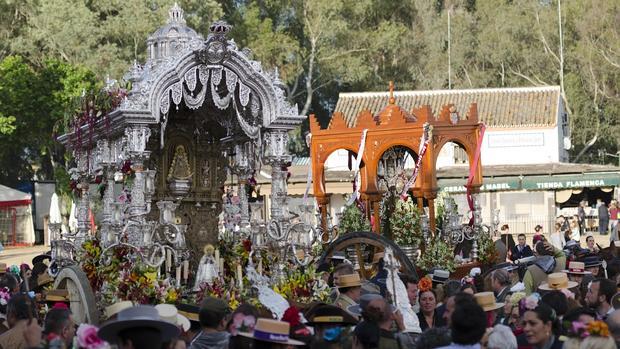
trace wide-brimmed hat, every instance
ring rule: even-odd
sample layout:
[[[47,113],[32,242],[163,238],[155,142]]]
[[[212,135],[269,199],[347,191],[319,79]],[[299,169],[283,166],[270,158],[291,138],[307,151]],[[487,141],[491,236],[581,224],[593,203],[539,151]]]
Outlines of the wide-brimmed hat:
[[[47,254],[43,254],[35,256],[32,260],[32,264],[33,266],[39,263],[43,263],[47,265],[48,265],[52,258],[51,257],[51,253],[45,253]],[[45,261],[47,260],[48,262],[46,263]]]
[[[183,332],[187,332],[191,326],[190,322],[188,318],[180,314],[178,310],[174,305],[168,304],[159,304],[155,306],[162,320],[167,321],[176,325],[182,328]]]
[[[67,290],[61,289],[55,289],[51,290],[48,290],[45,295],[45,299],[43,299],[47,302],[70,302],[69,293]]]
[[[106,319],[108,319],[117,314],[121,311],[125,309],[133,307],[133,303],[130,301],[122,301],[115,303],[105,308],[104,313]]]
[[[54,282],[54,280],[47,272],[43,272],[37,276],[37,287],[45,286],[46,285]]]
[[[588,268],[600,266],[602,265],[602,259],[598,256],[588,256],[583,259],[584,265],[585,263],[585,268]]]
[[[161,319],[157,310],[154,306],[141,305],[125,309],[119,312],[116,320],[109,322],[101,327],[98,332],[98,336],[105,341],[112,343],[116,343],[118,339],[118,334],[123,330],[140,327],[152,328],[160,331],[162,340],[167,341],[179,335],[180,331],[176,325]]]
[[[182,303],[177,305],[177,309],[179,313],[189,319],[190,321],[199,322],[199,315],[200,309],[198,306],[194,305],[186,304]]]
[[[252,333],[239,332],[238,335],[255,339],[256,340],[274,343],[292,345],[298,346],[299,345],[304,345],[305,343],[289,338],[290,324],[287,322],[263,318],[256,319],[257,320]]]
[[[506,262],[498,264],[492,269],[496,270],[499,269],[503,269],[509,272],[519,268],[519,266],[509,262]]]
[[[431,275],[431,280],[436,283],[445,283],[449,278],[450,274],[447,270],[435,269]]]
[[[359,304],[351,305],[346,310],[350,313],[357,316],[361,316],[363,310],[365,310],[371,301],[384,298],[379,294],[365,294],[360,297]],[[391,312],[394,312],[396,309],[392,304],[388,304]]]
[[[360,277],[358,273],[354,273],[352,274],[346,274],[338,276],[338,277],[335,281],[335,283],[336,287],[341,288],[354,287],[361,286],[361,282]]]
[[[309,320],[307,324],[311,326],[322,325],[334,324],[347,325],[353,325],[357,324],[357,320],[351,315],[346,311],[334,305],[324,304],[325,305],[320,305],[313,309],[310,313],[306,314],[306,316]]]
[[[539,287],[539,289],[548,291],[553,290],[569,289],[577,286],[579,284],[573,281],[569,281],[567,274],[563,272],[553,273],[547,275],[547,281],[542,283]]]
[[[497,303],[495,296],[493,292],[481,292],[473,294],[478,304],[482,307],[484,311],[491,311],[496,310],[503,307],[505,303],[501,302]]]
[[[585,263],[581,262],[574,261],[570,261],[569,264],[568,269],[564,270],[561,271],[568,274],[573,274],[582,275],[591,274],[591,272],[585,270]]]

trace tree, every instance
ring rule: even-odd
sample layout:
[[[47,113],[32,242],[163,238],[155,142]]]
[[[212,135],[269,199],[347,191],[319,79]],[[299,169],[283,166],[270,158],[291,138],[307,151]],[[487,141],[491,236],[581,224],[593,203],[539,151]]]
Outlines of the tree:
[[[53,179],[57,167],[63,167],[65,163],[64,149],[55,141],[56,131],[63,120],[66,111],[72,98],[80,95],[82,90],[96,87],[96,77],[91,71],[56,61],[47,61],[40,70],[30,65],[22,58],[17,56],[9,56],[0,62],[0,114],[10,123],[9,130],[0,133],[0,165],[0,179],[2,183],[14,184],[19,181],[29,180],[35,175],[34,168],[38,169],[37,176],[41,179]]]

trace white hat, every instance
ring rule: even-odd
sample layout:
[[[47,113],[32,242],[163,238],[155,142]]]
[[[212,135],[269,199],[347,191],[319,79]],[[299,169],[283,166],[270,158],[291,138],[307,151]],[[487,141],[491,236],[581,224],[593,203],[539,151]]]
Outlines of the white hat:
[[[176,325],[182,328],[185,333],[190,329],[191,325],[188,318],[178,313],[178,309],[174,305],[168,304],[159,304],[155,306],[157,310],[161,319]]]
[[[130,301],[121,301],[116,303],[115,303],[105,308],[104,314],[106,319],[110,319],[113,316],[117,314],[121,311],[125,309],[133,307],[133,303]]]

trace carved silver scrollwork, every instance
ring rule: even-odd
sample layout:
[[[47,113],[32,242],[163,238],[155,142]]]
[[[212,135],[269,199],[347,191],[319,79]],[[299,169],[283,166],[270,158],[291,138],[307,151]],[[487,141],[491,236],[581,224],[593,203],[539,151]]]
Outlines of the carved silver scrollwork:
[[[182,87],[183,83],[182,82],[178,82],[174,84],[170,87],[171,92],[172,100],[177,106],[178,110],[178,106],[181,102],[182,98]]]
[[[189,91],[193,93],[196,87],[197,83],[197,74],[198,68],[193,68],[191,69],[185,73],[184,78],[185,83],[186,83],[189,90]]]
[[[166,91],[162,96],[160,100],[160,110],[161,114],[166,114],[169,112],[170,104],[169,94],[169,90],[166,90]]]
[[[248,105],[250,97],[250,93],[251,91],[249,87],[244,84],[240,81],[239,82],[239,99],[242,106],[245,107]]]
[[[211,69],[211,81],[212,85],[219,86],[222,76],[222,69],[220,66],[219,68],[215,68]]]
[[[224,69],[226,76],[226,84],[228,92],[232,94],[235,90],[238,78],[237,74],[227,68],[224,68]]]

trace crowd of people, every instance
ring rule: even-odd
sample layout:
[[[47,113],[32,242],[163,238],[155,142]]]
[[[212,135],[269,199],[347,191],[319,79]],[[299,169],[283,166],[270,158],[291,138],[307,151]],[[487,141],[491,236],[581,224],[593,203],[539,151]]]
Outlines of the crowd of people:
[[[495,243],[497,258],[495,265],[472,269],[465,277],[455,279],[445,270],[435,269],[425,276],[398,274],[406,290],[411,309],[393,307],[394,297],[388,290],[382,253],[373,258],[373,277],[363,280],[357,270],[339,252],[318,269],[324,273],[323,278],[332,288],[331,301],[306,305],[302,310],[292,306],[279,318],[266,307],[243,304],[231,310],[226,300],[207,297],[199,304],[180,304],[140,305],[127,301],[117,302],[106,309],[100,326],[75,323],[68,293],[58,290],[40,292],[51,281],[41,260],[35,261],[32,269],[27,265],[8,267],[0,263],[0,349],[53,348],[189,349],[260,348],[410,348],[565,349],[616,348],[620,340],[620,274],[620,268],[615,270],[602,257],[604,252],[589,236],[584,247],[566,234],[560,235],[562,224],[559,220],[554,232],[546,235],[540,225],[531,239],[520,233],[515,243],[508,226],[504,226]],[[406,324],[403,313],[411,310],[416,313],[419,327]],[[608,250],[612,259],[617,255],[613,244]]]

